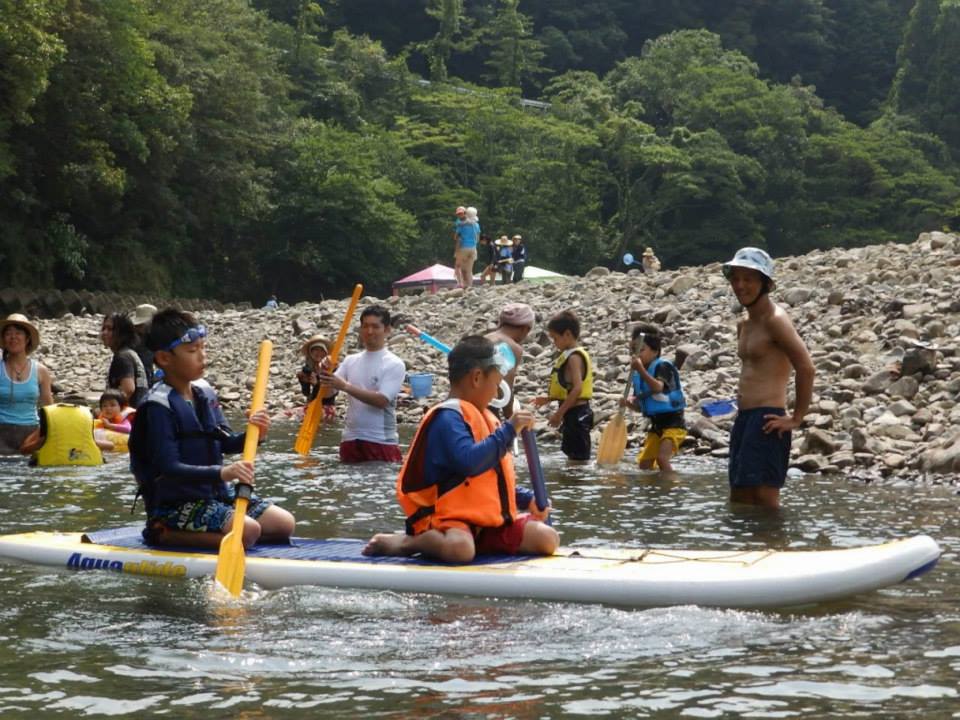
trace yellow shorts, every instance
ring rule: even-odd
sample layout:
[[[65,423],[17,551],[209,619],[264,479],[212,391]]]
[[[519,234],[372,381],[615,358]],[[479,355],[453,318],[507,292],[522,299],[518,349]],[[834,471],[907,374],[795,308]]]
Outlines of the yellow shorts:
[[[656,468],[656,460],[659,454],[661,441],[665,439],[671,441],[674,445],[674,454],[678,453],[682,443],[687,435],[686,431],[681,428],[666,428],[659,434],[655,432],[647,432],[643,448],[637,459],[638,463],[648,460],[653,460]]]

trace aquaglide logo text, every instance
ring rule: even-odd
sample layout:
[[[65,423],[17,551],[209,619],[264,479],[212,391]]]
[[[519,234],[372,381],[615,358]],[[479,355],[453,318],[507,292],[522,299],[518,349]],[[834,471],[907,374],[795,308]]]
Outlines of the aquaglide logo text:
[[[105,570],[132,574],[167,577],[186,577],[187,566],[169,561],[159,562],[147,560],[127,561],[114,560],[85,556],[76,551],[69,557],[66,565],[68,569],[83,570]]]

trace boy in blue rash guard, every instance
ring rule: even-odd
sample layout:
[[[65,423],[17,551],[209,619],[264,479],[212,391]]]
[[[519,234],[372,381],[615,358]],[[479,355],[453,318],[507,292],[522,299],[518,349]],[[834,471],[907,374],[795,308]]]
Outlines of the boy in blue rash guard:
[[[496,346],[483,336],[467,336],[447,355],[451,387],[449,399],[430,409],[421,422],[396,482],[397,498],[406,515],[406,533],[374,535],[363,551],[368,555],[409,555],[420,553],[448,562],[469,562],[475,555],[495,553],[552,554],[560,542],[555,530],[543,522],[551,510],[538,511],[531,491],[517,489],[510,447],[518,431],[533,424],[533,414],[519,409],[508,423],[500,424],[486,407],[496,395],[500,381],[512,367],[510,348]]]
[[[633,396],[625,401],[649,419],[650,423],[642,450],[637,460],[642,470],[657,467],[666,472],[672,472],[671,457],[678,452],[686,435],[684,417],[685,400],[678,371],[672,363],[660,357],[662,341],[659,331],[654,325],[638,325],[633,332],[631,350],[634,356],[630,366],[635,370],[632,374]]]
[[[235,489],[231,481],[254,486],[254,464],[245,461],[223,464],[223,452],[242,452],[246,433],[232,433],[225,419],[215,392],[202,378],[206,362],[205,343],[206,331],[190,314],[168,308],[154,316],[145,341],[154,354],[155,362],[163,371],[165,380],[154,385],[138,411],[130,438],[131,469],[143,494],[148,518],[144,538],[150,544],[217,548],[232,525]],[[259,540],[286,542],[293,533],[295,521],[290,513],[254,495],[249,500],[243,531],[243,547],[250,547]],[[264,409],[251,415],[250,422],[258,427],[262,438],[270,428],[270,418]]]

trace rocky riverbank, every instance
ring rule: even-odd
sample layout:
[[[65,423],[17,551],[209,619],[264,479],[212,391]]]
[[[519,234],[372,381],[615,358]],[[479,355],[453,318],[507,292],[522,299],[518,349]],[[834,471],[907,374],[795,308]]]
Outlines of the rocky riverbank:
[[[795,433],[792,464],[807,472],[843,472],[866,479],[889,476],[949,480],[960,470],[960,239],[953,234],[923,233],[915,243],[822,251],[777,260],[775,300],[785,306],[810,349],[817,369],[813,404],[804,429]],[[553,354],[544,323],[553,313],[569,307],[579,315],[584,331],[581,339],[594,358],[596,437],[615,410],[628,376],[628,343],[632,323],[643,320],[660,324],[667,339],[664,355],[671,358],[678,348],[687,355],[682,374],[688,396],[688,452],[725,457],[732,415],[708,418],[699,411],[705,402],[734,398],[739,369],[734,332],[740,313],[717,264],[646,275],[595,268],[584,276],[548,282],[458,290],[383,300],[390,310],[451,345],[463,334],[490,330],[503,303],[525,301],[536,310],[538,322],[525,347],[527,354],[516,384],[521,402],[545,391]],[[227,406],[243,407],[252,386],[259,340],[267,337],[275,343],[268,406],[278,412],[302,404],[295,374],[301,362],[300,345],[314,331],[335,337],[348,301],[327,300],[320,304],[302,303],[273,311],[258,309],[197,312],[208,329],[208,376]],[[60,398],[97,398],[111,357],[98,338],[102,315],[69,315],[38,321],[43,338],[38,355],[53,371]],[[406,362],[409,372],[434,372],[434,399],[447,390],[442,355],[398,329],[388,346]],[[402,422],[416,423],[428,403],[405,399],[399,413]],[[630,446],[641,444],[646,421],[634,414],[629,419]],[[537,432],[553,435],[543,420]],[[364,297],[361,307],[376,300]]]

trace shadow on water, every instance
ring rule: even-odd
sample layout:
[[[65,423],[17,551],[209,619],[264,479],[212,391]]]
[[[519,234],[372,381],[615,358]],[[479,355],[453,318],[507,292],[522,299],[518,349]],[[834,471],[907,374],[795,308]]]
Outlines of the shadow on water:
[[[564,544],[578,546],[825,549],[870,544],[924,532],[934,535],[947,551],[939,567],[922,579],[838,603],[760,612],[686,606],[632,610],[613,607],[304,587],[268,591],[248,586],[238,603],[211,600],[209,580],[178,581],[100,573],[75,574],[8,562],[0,565],[0,709],[2,717],[90,716],[207,718],[216,717],[556,717],[582,714],[615,717],[907,717],[949,717],[956,711],[960,648],[957,495],[949,488],[863,486],[840,477],[790,479],[779,514],[730,507],[723,465],[707,458],[679,457],[674,475],[639,471],[629,457],[612,469],[568,464],[555,445],[540,445],[549,490]],[[291,450],[297,426],[278,422],[258,457],[258,491],[295,512],[301,536],[361,538],[403,526],[394,495],[396,465],[342,466],[337,459],[338,426],[322,426],[313,452],[304,459]],[[100,468],[38,469],[0,462],[0,531],[9,533],[36,529],[78,530],[129,524],[133,485],[122,458]],[[526,483],[526,465],[517,458],[518,477]]]

